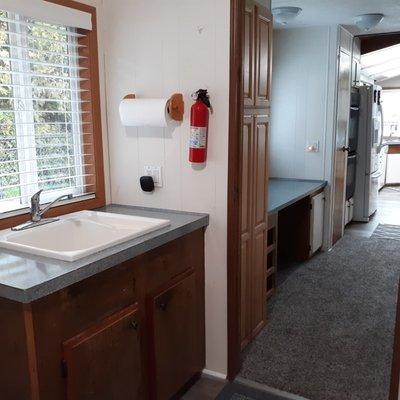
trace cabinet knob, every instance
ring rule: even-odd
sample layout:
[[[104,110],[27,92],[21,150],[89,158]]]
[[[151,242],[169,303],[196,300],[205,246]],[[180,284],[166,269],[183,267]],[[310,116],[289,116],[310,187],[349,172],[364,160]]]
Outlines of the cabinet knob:
[[[159,303],[158,307],[163,311],[165,311],[167,307],[167,302],[162,302],[160,303]]]
[[[131,321],[131,328],[134,328],[132,329],[137,330],[139,325],[137,321]]]

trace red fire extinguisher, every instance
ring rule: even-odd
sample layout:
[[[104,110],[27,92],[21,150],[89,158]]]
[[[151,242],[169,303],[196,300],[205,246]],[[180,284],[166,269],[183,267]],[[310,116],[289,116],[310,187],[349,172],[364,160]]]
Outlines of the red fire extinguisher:
[[[211,109],[208,92],[204,89],[201,89],[192,95],[193,99],[197,101],[191,106],[191,126],[189,152],[189,161],[192,163],[205,163],[207,156],[207,142],[209,118],[209,109]]]

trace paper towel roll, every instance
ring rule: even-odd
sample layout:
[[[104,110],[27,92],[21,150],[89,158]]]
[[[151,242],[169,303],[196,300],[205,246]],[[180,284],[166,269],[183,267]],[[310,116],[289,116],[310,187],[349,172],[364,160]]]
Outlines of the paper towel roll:
[[[124,99],[120,104],[119,110],[122,123],[124,126],[141,127],[167,127],[169,120],[169,116],[167,112],[167,102],[170,100],[166,98],[164,99]]]

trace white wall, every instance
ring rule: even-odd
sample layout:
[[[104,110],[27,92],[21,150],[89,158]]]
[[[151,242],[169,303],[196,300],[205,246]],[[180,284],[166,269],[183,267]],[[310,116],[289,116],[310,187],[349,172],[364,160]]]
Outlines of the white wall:
[[[333,133],[333,123],[335,64],[334,57],[337,39],[337,27],[321,27],[274,30],[274,49],[271,118],[270,158],[271,176],[278,177],[306,179],[330,179],[331,164],[330,149]],[[315,153],[306,152],[307,145],[319,141],[319,152]]]
[[[106,40],[106,58],[107,106],[111,179],[111,194],[113,203],[210,213],[210,224],[206,233],[206,337],[207,369],[226,374],[227,366],[227,285],[226,279],[227,193],[229,87],[229,42],[230,0],[105,0],[104,5],[104,33]],[[127,93],[135,93],[139,97],[167,97],[176,91],[184,94],[186,111],[183,124],[174,130],[141,128],[125,128],[121,125],[118,113],[119,102]],[[190,94],[200,88],[209,88],[214,112],[210,120],[208,162],[204,169],[193,168],[188,161],[189,115],[191,104]],[[142,192],[139,186],[139,178],[143,173],[143,165],[160,165],[163,169],[164,187],[149,195]]]

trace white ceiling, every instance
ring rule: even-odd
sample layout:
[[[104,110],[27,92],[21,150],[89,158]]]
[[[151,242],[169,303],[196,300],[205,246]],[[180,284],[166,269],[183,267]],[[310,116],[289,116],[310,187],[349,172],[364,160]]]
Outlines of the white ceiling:
[[[286,28],[327,25],[344,25],[354,34],[364,34],[400,31],[400,0],[272,0],[272,7],[287,6],[294,6],[302,8],[301,14],[294,20],[285,26],[276,24],[275,28]],[[361,31],[355,27],[352,18],[358,15],[366,13],[381,13],[385,15],[384,20],[373,30],[366,32]]]

